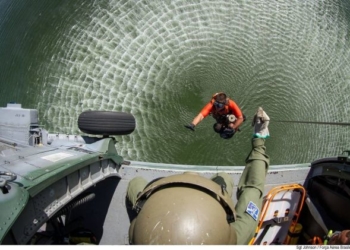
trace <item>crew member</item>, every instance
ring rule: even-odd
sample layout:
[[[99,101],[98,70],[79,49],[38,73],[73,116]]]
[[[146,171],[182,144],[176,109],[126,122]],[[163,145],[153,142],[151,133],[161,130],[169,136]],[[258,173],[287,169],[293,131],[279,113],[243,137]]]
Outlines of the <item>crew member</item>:
[[[231,138],[241,125],[244,120],[244,116],[239,106],[224,93],[220,92],[213,95],[211,101],[205,105],[198,115],[194,118],[191,124],[185,126],[185,127],[194,131],[195,126],[196,126],[206,117],[211,114],[216,121],[213,127],[215,132],[219,133],[222,138],[227,139]]]
[[[350,243],[350,230],[336,231],[335,230],[334,234],[332,230],[330,230],[327,235],[323,237],[324,240],[317,236],[315,236],[311,238],[307,241],[307,244],[318,245],[349,245]]]
[[[333,233],[329,236],[327,237],[328,243],[328,245],[349,245],[350,243],[350,230],[345,230],[341,231],[337,231]]]
[[[127,199],[137,214],[131,223],[129,230],[129,238],[130,244],[181,245],[192,244],[196,245],[207,244],[213,245],[224,244],[248,244],[255,232],[261,212],[266,173],[269,165],[269,158],[265,151],[265,138],[258,138],[255,134],[266,135],[267,131],[257,131],[258,128],[267,130],[267,126],[262,126],[254,123],[254,134],[252,141],[252,149],[246,160],[246,166],[241,176],[237,189],[237,203],[235,207],[232,200],[233,184],[232,178],[228,174],[223,172],[215,174],[211,179],[206,178],[195,172],[187,172],[158,179],[149,183],[141,177],[136,177],[130,181],[127,190]],[[258,114],[268,115],[262,111]],[[265,122],[261,118],[259,122]],[[253,119],[258,120],[258,116]]]

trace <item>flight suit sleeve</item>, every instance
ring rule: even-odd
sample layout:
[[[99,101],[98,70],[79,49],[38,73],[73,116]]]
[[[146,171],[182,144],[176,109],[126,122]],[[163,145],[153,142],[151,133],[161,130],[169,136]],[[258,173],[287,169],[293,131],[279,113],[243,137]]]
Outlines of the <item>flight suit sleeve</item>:
[[[203,116],[204,118],[208,116],[212,110],[213,106],[214,105],[210,102],[208,103],[204,106],[200,112]]]
[[[232,100],[230,99],[228,104],[229,106],[229,108],[233,113],[236,117],[237,119],[239,118],[243,118],[243,115],[241,110],[237,104]]]
[[[238,201],[235,208],[236,210],[236,221],[232,225],[235,229],[237,233],[237,245],[245,245],[249,243],[254,234],[259,221],[262,205],[266,175],[269,165],[269,156],[265,154],[266,149],[264,145],[265,141],[264,139],[256,138],[252,138],[252,150],[246,160],[246,165],[239,182],[237,190],[237,199]]]
[[[127,192],[127,198],[133,207],[135,206],[138,196],[138,194],[142,192],[147,185],[148,183],[144,178],[140,177],[135,177],[128,183]]]

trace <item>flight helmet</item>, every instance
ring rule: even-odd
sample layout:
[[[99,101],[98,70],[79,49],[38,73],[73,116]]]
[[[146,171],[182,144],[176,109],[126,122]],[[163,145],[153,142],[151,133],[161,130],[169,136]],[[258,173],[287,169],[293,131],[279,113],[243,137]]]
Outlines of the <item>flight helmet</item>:
[[[150,244],[161,245],[165,244],[174,245],[187,245],[185,244],[197,245],[208,244],[206,245],[235,244],[237,242],[235,229],[231,224],[235,219],[234,206],[232,200],[223,189],[223,188],[211,180],[198,175],[190,174],[182,174],[168,177],[155,182],[144,191],[139,197],[138,204],[143,204],[137,217],[133,220],[129,229],[129,239],[131,244]]]

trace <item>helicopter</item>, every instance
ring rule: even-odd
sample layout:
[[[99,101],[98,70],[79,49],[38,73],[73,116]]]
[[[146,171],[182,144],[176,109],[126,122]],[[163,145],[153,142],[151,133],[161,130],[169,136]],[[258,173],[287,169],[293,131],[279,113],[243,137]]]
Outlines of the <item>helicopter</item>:
[[[118,145],[115,136],[127,135],[135,131],[136,119],[130,113],[110,111],[85,111],[80,114],[77,123],[82,135],[73,135],[50,133],[39,125],[38,111],[34,109],[27,109],[16,103],[10,103],[0,110],[0,196],[0,243],[6,245],[61,245],[78,244],[129,245],[128,230],[131,221],[135,216],[128,206],[125,196],[128,182],[136,176],[142,176],[149,181],[162,177],[190,171],[197,172],[206,178],[220,171],[228,173],[237,184],[244,167],[184,165],[142,162],[126,160],[117,153]],[[350,216],[347,212],[350,208],[350,166],[349,151],[345,151],[339,156],[323,158],[307,164],[271,165],[266,177],[264,211],[266,216],[262,217],[256,235],[250,244],[308,244],[313,237],[322,238],[330,229],[343,230],[348,229],[350,224]],[[281,122],[310,123],[347,126],[350,124],[300,121],[275,121]],[[301,224],[302,228],[292,240],[290,230],[292,226],[294,231]],[[270,219],[267,214],[269,210],[273,211]]]

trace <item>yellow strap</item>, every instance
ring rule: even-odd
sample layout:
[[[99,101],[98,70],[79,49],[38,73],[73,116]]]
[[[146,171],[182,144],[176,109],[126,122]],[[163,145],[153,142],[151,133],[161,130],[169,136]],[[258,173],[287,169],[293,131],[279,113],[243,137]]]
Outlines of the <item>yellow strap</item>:
[[[328,240],[329,240],[333,233],[332,229],[331,231],[330,229],[325,240],[324,241],[324,245],[327,245],[328,244]]]

